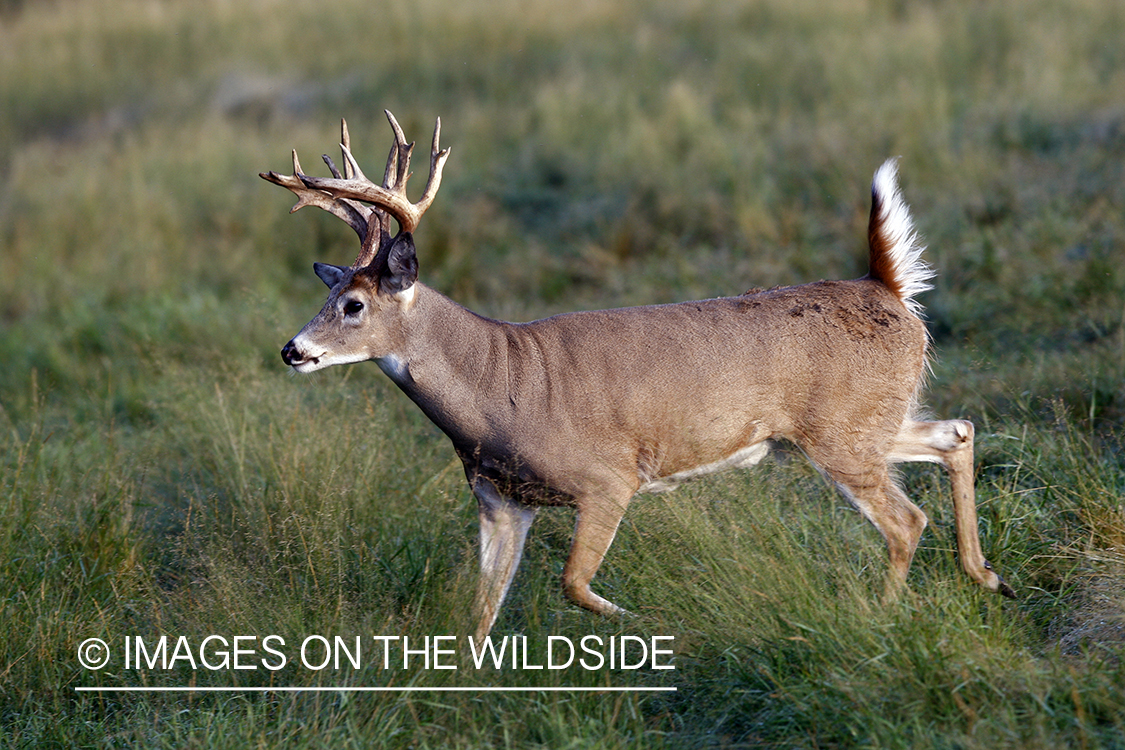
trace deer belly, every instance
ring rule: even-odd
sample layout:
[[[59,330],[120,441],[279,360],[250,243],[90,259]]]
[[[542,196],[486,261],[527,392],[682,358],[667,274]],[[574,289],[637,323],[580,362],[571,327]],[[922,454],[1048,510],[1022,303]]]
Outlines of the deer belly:
[[[641,486],[638,491],[656,493],[671,491],[684,482],[697,477],[734,468],[749,468],[760,462],[769,452],[768,443],[763,441],[740,449],[724,459],[685,470],[667,476],[659,477],[647,476],[643,469],[640,473]]]

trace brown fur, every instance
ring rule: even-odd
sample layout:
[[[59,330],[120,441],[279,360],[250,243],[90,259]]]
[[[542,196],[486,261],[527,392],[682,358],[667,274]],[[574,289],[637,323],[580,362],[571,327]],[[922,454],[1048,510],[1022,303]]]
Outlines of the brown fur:
[[[951,475],[961,560],[968,575],[988,589],[1012,594],[980,554],[973,497],[972,424],[961,421],[921,422],[912,417],[925,367],[927,339],[922,321],[911,311],[877,204],[870,229],[871,274],[853,281],[824,281],[724,298],[663,305],[564,314],[528,323],[508,323],[480,317],[417,281],[412,237],[406,232],[380,245],[378,265],[317,269],[332,289],[323,310],[282,351],[287,363],[302,371],[372,358],[451,440],[480,504],[481,576],[477,598],[480,636],[490,630],[519,561],[526,533],[539,506],[563,504],[577,508],[577,524],[563,579],[565,592],[581,606],[607,614],[624,611],[592,592],[590,585],[632,496],[642,489],[663,490],[700,473],[754,463],[764,455],[767,441],[785,439],[799,446],[885,536],[890,562],[889,595],[901,588],[927,518],[890,478],[889,465],[900,460],[942,463]],[[312,178],[282,178],[272,174],[266,178],[307,194]],[[360,185],[341,191],[344,202],[373,191]],[[321,203],[332,181],[319,181]]]

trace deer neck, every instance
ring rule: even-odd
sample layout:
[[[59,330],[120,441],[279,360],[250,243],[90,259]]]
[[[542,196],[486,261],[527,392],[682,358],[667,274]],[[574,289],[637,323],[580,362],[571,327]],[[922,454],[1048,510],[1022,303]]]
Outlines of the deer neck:
[[[397,386],[418,405],[429,418],[458,444],[476,439],[472,432],[487,421],[489,394],[502,395],[506,386],[507,340],[505,330],[510,324],[479,316],[422,283],[415,283],[415,297],[403,314],[402,337],[394,352],[375,361]]]

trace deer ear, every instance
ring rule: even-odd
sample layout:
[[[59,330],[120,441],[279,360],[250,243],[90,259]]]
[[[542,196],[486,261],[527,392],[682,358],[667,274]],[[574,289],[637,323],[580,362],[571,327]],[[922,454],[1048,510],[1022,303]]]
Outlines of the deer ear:
[[[417,279],[418,271],[418,266],[415,247],[411,233],[405,232],[396,236],[387,254],[386,267],[386,272],[380,279],[380,287],[384,291],[393,295],[402,292],[413,286]]]
[[[331,290],[343,277],[350,268],[321,263],[314,263],[313,267],[316,274]]]

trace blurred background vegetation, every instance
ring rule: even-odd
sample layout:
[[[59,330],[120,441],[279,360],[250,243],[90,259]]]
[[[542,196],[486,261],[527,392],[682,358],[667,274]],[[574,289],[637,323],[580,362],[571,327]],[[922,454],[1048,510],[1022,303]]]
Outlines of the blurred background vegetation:
[[[0,525],[2,617],[0,730],[9,745],[626,746],[1122,747],[1125,709],[1125,464],[1121,443],[1125,404],[1125,10],[1117,0],[995,2],[936,0],[645,1],[533,0],[290,1],[6,0],[0,3]],[[704,481],[672,497],[637,502],[598,582],[642,617],[627,625],[592,618],[564,603],[557,589],[570,516],[543,513],[500,630],[532,635],[637,632],[678,636],[677,698],[382,698],[94,699],[74,696],[75,684],[176,684],[182,675],[92,675],[76,667],[75,648],[86,637],[141,633],[459,632],[472,583],[475,507],[444,440],[370,365],[290,378],[276,352],[320,307],[324,290],[309,266],[354,258],[354,234],[332,217],[308,210],[289,217],[292,196],[256,177],[263,170],[287,171],[293,146],[311,173],[347,117],[359,163],[377,173],[389,143],[384,107],[423,145],[437,116],[452,154],[440,195],[417,234],[422,280],[482,314],[519,320],[570,310],[736,294],[747,288],[862,275],[870,175],[885,158],[899,155],[903,186],[939,276],[925,303],[935,356],[928,403],[937,414],[976,422],[982,528],[987,554],[1026,597],[1006,606],[976,592],[956,570],[945,479],[925,468],[906,471],[908,489],[934,519],[911,579],[916,597],[890,613],[877,607],[884,555],[876,535],[800,461],[779,460],[757,474]]]

